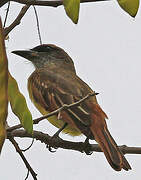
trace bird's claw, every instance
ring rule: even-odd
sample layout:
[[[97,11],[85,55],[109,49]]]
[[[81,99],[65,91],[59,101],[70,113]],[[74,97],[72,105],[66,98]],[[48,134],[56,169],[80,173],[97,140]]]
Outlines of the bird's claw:
[[[46,147],[51,153],[55,153],[56,151],[57,150],[53,150],[53,147],[49,146],[51,145],[47,145]],[[58,149],[56,148],[54,146],[54,149]]]
[[[58,138],[59,139],[60,138],[59,135],[62,130],[69,124],[65,123],[55,134],[51,137],[51,142],[53,139],[57,139]],[[57,151],[55,150],[56,151],[52,150],[52,149],[51,145],[47,145],[47,147],[49,151],[54,153],[55,152]],[[57,147],[54,147],[52,148],[57,149]],[[59,112],[59,116],[60,118],[60,114]]]
[[[91,146],[89,142],[89,138],[86,138],[85,142],[84,143],[84,151],[87,155],[91,155],[93,152],[94,151],[90,151],[90,146]]]
[[[85,150],[85,152],[87,155],[91,155],[93,152],[94,151]]]
[[[47,145],[46,147],[49,151],[53,153],[56,152],[56,151],[58,148],[56,147],[52,147],[51,145]],[[51,137],[51,141],[54,139],[59,138],[59,134],[57,133],[56,133]],[[55,150],[53,150],[53,149],[57,149]]]

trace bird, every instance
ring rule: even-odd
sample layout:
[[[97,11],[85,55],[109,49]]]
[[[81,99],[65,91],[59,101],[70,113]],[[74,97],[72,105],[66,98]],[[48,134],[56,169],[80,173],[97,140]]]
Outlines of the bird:
[[[96,141],[99,145],[111,167],[116,171],[120,171],[123,169],[127,171],[131,169],[130,165],[121,151],[114,140],[109,131],[106,122],[107,116],[98,103],[96,98],[96,93],[82,80],[77,76],[73,60],[63,49],[53,44],[43,44],[35,47],[31,49],[25,50],[16,50],[11,52],[22,57],[30,61],[35,66],[35,71],[29,76],[28,81],[28,85],[29,97],[41,114],[45,115],[61,107],[65,104],[69,105],[78,102],[89,94],[95,93],[95,95],[88,98],[77,106],[73,106],[65,110],[61,111],[56,115],[49,117],[48,120],[51,124],[60,129],[57,131],[60,133],[61,131],[68,134],[72,136],[78,136],[82,134],[85,135],[87,140],[91,139]]]

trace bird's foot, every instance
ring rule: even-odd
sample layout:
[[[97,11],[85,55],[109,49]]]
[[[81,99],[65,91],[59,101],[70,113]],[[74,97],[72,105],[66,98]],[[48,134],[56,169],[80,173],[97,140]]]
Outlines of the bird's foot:
[[[62,130],[69,124],[65,123],[55,134],[51,137],[51,141],[53,141],[53,139],[61,138],[59,136],[59,135]],[[57,151],[55,150],[52,149],[57,149],[57,147],[51,147],[51,145],[47,145],[48,150],[53,153]]]
[[[87,137],[84,143],[84,151],[87,155],[91,155],[93,152],[94,151],[90,151],[90,146],[91,146],[89,142],[89,138]]]
[[[46,147],[51,153],[55,153],[57,148],[58,147],[52,147],[49,145],[46,146]],[[54,149],[55,149],[55,150],[54,151]]]
[[[54,147],[50,146],[52,145],[48,145],[46,146],[49,151],[53,153],[56,152],[57,148],[57,147],[52,146]],[[59,138],[59,134],[58,131],[49,139],[51,140],[51,144],[53,144],[53,140]]]

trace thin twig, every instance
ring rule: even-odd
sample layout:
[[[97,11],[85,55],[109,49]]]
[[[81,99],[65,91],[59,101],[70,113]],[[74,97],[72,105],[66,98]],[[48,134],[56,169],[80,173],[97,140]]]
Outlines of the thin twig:
[[[21,149],[22,152],[24,152],[30,149],[32,146],[34,142],[34,138],[33,138],[31,143],[30,146],[29,146],[25,149]]]
[[[92,96],[98,95],[99,93],[92,92],[94,93],[90,93],[83,98],[76,102],[68,105],[69,104],[63,104],[63,106],[62,106],[56,110],[46,115],[41,117],[34,120],[34,124],[38,124],[40,121],[49,117],[57,114],[61,111],[66,110],[72,107],[77,106],[84,101]]]
[[[21,20],[27,11],[30,6],[31,5],[25,5],[21,10],[19,14],[10,26],[9,26],[4,29],[4,33],[5,37],[9,34],[10,31],[18,25],[19,25]]]
[[[6,12],[4,23],[3,27],[5,28],[6,23],[8,16],[10,6],[10,2],[9,0],[8,5]]]
[[[17,2],[23,4],[31,5],[46,6],[57,7],[61,5],[63,5],[63,0],[53,1],[45,1],[37,0],[39,1],[32,0],[28,1],[30,0],[13,0],[11,1]],[[109,0],[81,0],[81,3],[95,2],[106,1],[111,1]]]
[[[94,92],[92,93],[91,93],[86,96],[80,100],[72,104],[66,105],[68,104],[64,104],[63,106],[56,110],[52,112],[47,114],[47,115],[41,117],[34,120],[33,119],[33,124],[37,124],[44,119],[45,119],[51,116],[58,114],[60,111],[65,110],[66,110],[72,107],[77,106],[84,101],[92,96],[98,95],[99,94]],[[13,131],[13,130],[21,128],[23,126],[20,124],[10,127],[8,127],[7,130],[9,132]]]
[[[25,180],[27,180],[29,176],[29,171],[28,169],[27,174],[25,178]]]
[[[7,138],[9,139],[14,146],[16,150],[22,159],[26,167],[30,172],[34,180],[37,180],[37,175],[32,168],[26,159],[24,155],[19,147],[17,142],[15,141],[13,137],[9,135]]]
[[[33,6],[36,18],[37,26],[38,33],[40,44],[41,46],[42,42],[40,29],[38,16],[37,11],[35,7],[36,6]]]
[[[91,152],[93,151],[98,152],[102,152],[98,144],[91,144],[88,146],[83,142],[72,142],[64,140],[58,137],[56,139],[55,137],[53,138],[47,134],[44,133],[39,131],[35,131],[34,130],[33,135],[29,134],[24,130],[15,130],[11,132],[6,134],[10,135],[9,134],[15,137],[26,138],[24,137],[33,138],[33,137],[37,140],[38,140],[43,143],[52,147],[57,148],[61,148],[65,149],[78,151],[81,152]],[[118,146],[121,151],[125,154],[141,154],[141,148],[139,147],[129,147],[125,145],[121,145],[123,146]]]

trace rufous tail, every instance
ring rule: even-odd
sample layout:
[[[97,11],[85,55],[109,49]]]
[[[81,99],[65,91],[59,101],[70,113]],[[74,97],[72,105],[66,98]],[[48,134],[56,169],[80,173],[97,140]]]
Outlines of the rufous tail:
[[[91,117],[93,121],[92,124],[90,128],[93,134],[95,139],[98,143],[101,149],[104,153],[106,157],[107,160],[113,169],[117,171],[120,171],[122,168],[127,171],[131,169],[131,167],[121,151],[120,150],[117,145],[107,128],[107,127],[106,123],[105,118],[107,118],[106,114],[104,113],[98,104],[94,104],[93,107],[94,112]]]

